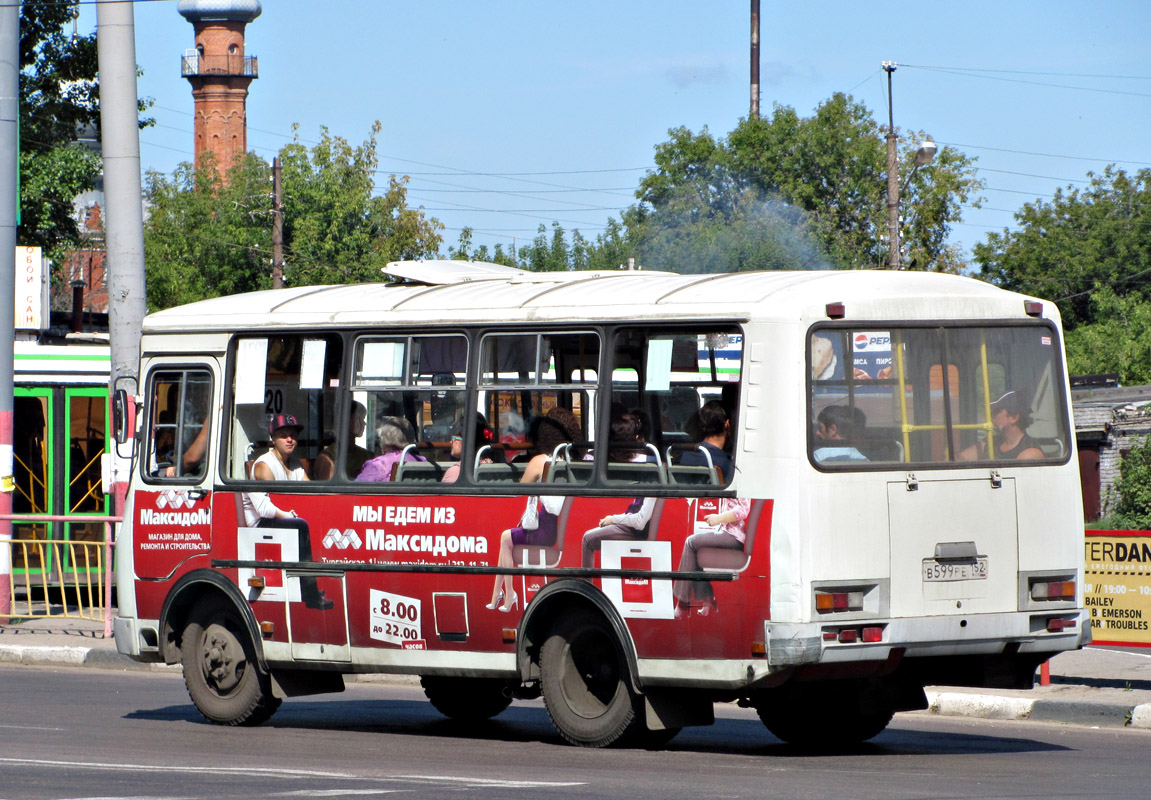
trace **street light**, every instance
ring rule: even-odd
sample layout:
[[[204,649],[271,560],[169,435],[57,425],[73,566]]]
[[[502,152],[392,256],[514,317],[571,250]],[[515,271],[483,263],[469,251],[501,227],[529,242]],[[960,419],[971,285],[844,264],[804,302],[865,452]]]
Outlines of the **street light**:
[[[883,61],[882,66],[888,77],[888,95],[889,125],[886,137],[887,153],[887,193],[888,227],[890,249],[888,263],[888,269],[902,269],[900,218],[899,214],[901,186],[898,176],[897,136],[894,131],[892,97],[892,74],[898,66],[895,62]],[[930,138],[921,143],[916,153],[914,167],[902,186],[906,186],[918,169],[931,161],[937,152],[937,147]]]

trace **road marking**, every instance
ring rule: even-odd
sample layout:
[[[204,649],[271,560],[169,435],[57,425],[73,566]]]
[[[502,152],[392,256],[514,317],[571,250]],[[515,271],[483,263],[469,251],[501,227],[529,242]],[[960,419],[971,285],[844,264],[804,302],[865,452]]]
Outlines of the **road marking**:
[[[137,764],[97,762],[63,761],[42,759],[0,757],[0,763],[56,767],[67,767],[98,770],[150,772],[187,772],[200,774],[241,775],[259,774],[274,777],[297,778],[335,778],[353,780],[362,779],[362,777],[351,773],[310,770],[281,769],[250,767],[209,767]]]
[[[496,779],[460,776],[424,775],[360,775],[352,773],[311,770],[246,767],[211,767],[133,764],[100,762],[65,761],[44,759],[0,757],[0,764],[6,764],[87,769],[106,771],[167,772],[248,776],[257,775],[290,779],[313,778],[340,779],[352,781],[390,781],[421,784],[446,784],[488,788],[529,789],[563,788],[587,785],[587,782],[567,781],[539,781]],[[384,791],[366,790],[354,791],[322,791],[306,793],[323,796],[359,793],[389,793]],[[75,798],[72,800],[98,800],[95,798]]]
[[[439,776],[399,775],[383,776],[392,780],[398,780],[421,783],[462,783],[479,786],[501,788],[560,788],[586,785],[586,782],[528,781],[500,779],[490,779],[474,777]]]

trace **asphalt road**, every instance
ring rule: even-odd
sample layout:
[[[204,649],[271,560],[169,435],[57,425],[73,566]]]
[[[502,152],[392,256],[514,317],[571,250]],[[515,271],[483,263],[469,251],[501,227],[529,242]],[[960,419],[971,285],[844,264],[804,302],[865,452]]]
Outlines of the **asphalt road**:
[[[417,687],[381,683],[351,684],[344,694],[287,700],[270,722],[258,728],[223,728],[203,722],[189,701],[179,675],[118,671],[0,667],[0,799],[84,798],[352,797],[397,794],[420,798],[660,798],[883,798],[1147,798],[1146,760],[1151,744],[1150,731],[948,719],[919,714],[898,716],[886,733],[854,751],[830,755],[800,752],[773,739],[751,711],[719,706],[715,727],[687,729],[664,750],[586,750],[565,745],[554,732],[540,702],[518,702],[496,720],[472,729],[439,717]]]

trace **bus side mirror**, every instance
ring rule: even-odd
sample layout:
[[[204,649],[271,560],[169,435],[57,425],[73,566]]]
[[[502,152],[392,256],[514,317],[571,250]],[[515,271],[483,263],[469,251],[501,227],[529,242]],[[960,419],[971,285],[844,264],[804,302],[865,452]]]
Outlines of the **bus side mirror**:
[[[124,444],[133,438],[135,417],[133,400],[124,389],[117,389],[113,392],[112,401],[112,415],[113,433],[115,440],[118,444]]]

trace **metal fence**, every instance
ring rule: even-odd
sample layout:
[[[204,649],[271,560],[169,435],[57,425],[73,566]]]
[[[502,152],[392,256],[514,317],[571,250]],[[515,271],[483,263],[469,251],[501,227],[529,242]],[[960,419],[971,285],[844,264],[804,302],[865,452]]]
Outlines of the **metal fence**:
[[[6,549],[7,562],[11,571],[8,604],[10,618],[59,617],[105,621],[105,636],[111,636],[113,524],[121,522],[121,517],[84,515],[38,515],[33,519],[16,515],[0,515],[0,519],[22,522],[104,523],[104,541],[31,538],[0,538],[0,546]]]

